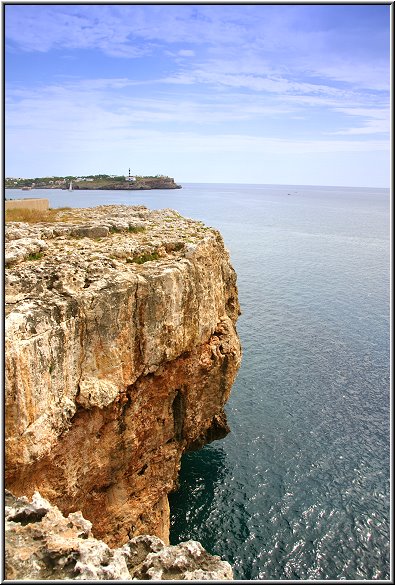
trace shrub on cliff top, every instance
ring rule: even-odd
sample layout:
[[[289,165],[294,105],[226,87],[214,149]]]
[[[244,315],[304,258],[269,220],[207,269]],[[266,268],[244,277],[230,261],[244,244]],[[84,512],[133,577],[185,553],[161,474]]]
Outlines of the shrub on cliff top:
[[[138,256],[132,258],[128,258],[126,261],[129,263],[133,263],[142,264],[146,262],[158,260],[159,259],[159,255],[156,251],[151,254],[142,254]]]
[[[42,258],[43,257],[43,253],[41,252],[37,252],[35,253],[31,253],[27,258],[27,260],[31,261],[36,260],[38,260]]]

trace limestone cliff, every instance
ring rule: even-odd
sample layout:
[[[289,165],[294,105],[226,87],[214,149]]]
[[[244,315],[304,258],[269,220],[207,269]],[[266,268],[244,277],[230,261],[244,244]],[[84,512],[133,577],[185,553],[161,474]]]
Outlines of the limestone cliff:
[[[168,493],[176,488],[181,454],[227,434],[228,430],[223,409],[240,363],[240,347],[235,325],[239,312],[235,274],[219,232],[169,210],[151,211],[143,206],[105,206],[93,208],[60,211],[55,222],[48,224],[7,223],[5,251],[6,272],[5,421],[6,451],[5,486],[17,496],[31,496],[37,491],[67,515],[80,510],[92,524],[93,535],[116,547],[141,534],[153,534],[168,543],[169,521]]]

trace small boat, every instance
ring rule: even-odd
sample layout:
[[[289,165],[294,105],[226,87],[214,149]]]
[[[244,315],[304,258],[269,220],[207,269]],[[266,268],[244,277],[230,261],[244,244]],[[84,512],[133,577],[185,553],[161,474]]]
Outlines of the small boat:
[[[72,191],[73,189],[72,185],[72,181],[70,181],[69,187],[69,191]]]

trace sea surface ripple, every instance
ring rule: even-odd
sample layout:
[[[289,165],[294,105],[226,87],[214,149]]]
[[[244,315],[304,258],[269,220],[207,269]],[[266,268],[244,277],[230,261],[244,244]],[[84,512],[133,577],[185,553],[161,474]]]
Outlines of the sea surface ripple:
[[[171,495],[171,543],[192,539],[198,540],[211,552],[231,562],[237,580],[312,579],[390,579],[390,487],[390,337],[389,333],[390,265],[389,191],[381,189],[297,186],[189,184],[179,191],[123,192],[30,192],[29,196],[50,196],[52,206],[89,206],[107,203],[145,204],[152,208],[170,207],[221,230],[236,270],[242,314],[237,325],[243,349],[243,362],[226,409],[232,432],[224,439],[183,457],[179,491]],[[8,191],[7,196],[18,197],[21,193]]]

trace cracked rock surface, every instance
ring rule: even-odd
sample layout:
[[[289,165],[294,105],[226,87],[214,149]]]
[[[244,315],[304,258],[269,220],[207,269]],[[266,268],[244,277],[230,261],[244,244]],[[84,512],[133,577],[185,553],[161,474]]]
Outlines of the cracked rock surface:
[[[240,364],[241,352],[235,325],[239,312],[236,277],[219,231],[167,209],[152,211],[143,206],[102,206],[88,209],[70,209],[58,212],[57,222],[32,224],[16,222],[6,224],[5,243],[6,273],[5,403],[6,487],[17,496],[32,497],[37,490],[66,516],[79,511],[92,523],[92,534],[110,546],[118,546],[141,534],[152,534],[168,543],[169,525],[168,493],[176,488],[182,453],[224,436],[228,430],[224,408]]]
[[[6,490],[5,499],[5,579],[10,580],[54,580],[63,579],[72,580],[231,580],[233,576],[229,563],[207,553],[197,541],[184,542],[174,546],[167,546],[156,536],[143,535],[132,538],[121,547],[113,549],[103,542],[93,537],[90,522],[84,519],[80,512],[71,513],[65,518],[57,507],[52,505],[37,492],[33,496],[30,502],[26,497],[18,498]]]

